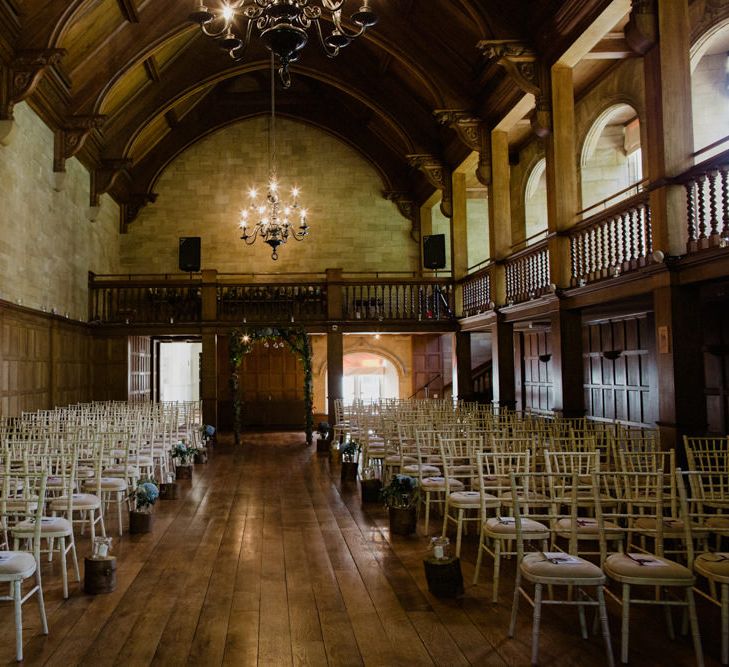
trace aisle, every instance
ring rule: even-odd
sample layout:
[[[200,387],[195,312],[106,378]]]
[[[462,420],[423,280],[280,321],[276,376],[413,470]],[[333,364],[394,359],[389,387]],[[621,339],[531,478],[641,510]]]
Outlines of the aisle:
[[[529,665],[530,613],[523,604],[516,640],[506,638],[512,581],[504,581],[500,606],[490,604],[489,564],[480,586],[468,586],[473,570],[473,540],[467,540],[464,560],[465,596],[459,600],[438,600],[428,594],[421,565],[427,544],[426,537],[389,539],[385,511],[377,505],[362,511],[356,486],[342,489],[335,469],[330,476],[329,459],[305,447],[299,434],[258,434],[248,437],[240,450],[223,441],[207,465],[196,466],[193,484],[187,483],[179,500],[157,503],[154,533],[115,540],[119,580],[116,592],[91,598],[74,585],[71,600],[61,601],[60,576],[44,565],[50,636],[38,635],[37,608],[32,601],[25,606],[26,664],[75,665],[389,665]],[[604,664],[600,637],[581,641],[575,611],[562,609],[545,612],[541,646],[542,665]],[[694,660],[689,641],[668,641],[662,611],[653,622],[632,622],[631,655],[634,665],[692,665]],[[10,664],[13,656],[12,608],[0,607],[0,661]],[[710,655],[716,655],[714,623],[706,623],[705,648]],[[614,642],[618,640],[619,620],[613,606],[610,619]],[[90,551],[87,538],[79,543],[80,560]],[[702,619],[718,617],[718,610],[701,610]]]

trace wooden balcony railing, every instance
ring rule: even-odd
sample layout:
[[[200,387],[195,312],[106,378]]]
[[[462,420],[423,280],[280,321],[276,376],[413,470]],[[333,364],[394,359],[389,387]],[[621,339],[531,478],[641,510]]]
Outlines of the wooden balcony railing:
[[[350,283],[342,283],[343,301],[343,319],[348,320],[409,320],[413,321],[432,320],[453,320],[455,310],[453,286],[450,280],[407,280],[394,282],[382,280]]]
[[[653,252],[653,241],[648,193],[640,193],[622,202],[581,222],[569,231],[570,242],[572,286],[580,285],[615,276],[621,273],[634,270],[647,263]]]
[[[217,287],[217,307],[218,320],[226,322],[308,322],[325,320],[327,315],[327,283],[310,283],[285,285],[273,283],[249,285],[240,284],[222,285]]]
[[[549,291],[550,281],[550,263],[547,242],[543,241],[510,256],[505,262],[506,291],[507,303],[514,303],[523,302],[542,295]]]
[[[727,247],[729,243],[729,149],[720,154],[707,160],[696,166],[677,179],[685,187],[688,231],[687,252],[692,253],[714,247]]]
[[[491,267],[486,267],[473,274],[466,277],[462,280],[462,293],[461,316],[466,317],[470,317],[489,310],[493,307],[491,292]]]

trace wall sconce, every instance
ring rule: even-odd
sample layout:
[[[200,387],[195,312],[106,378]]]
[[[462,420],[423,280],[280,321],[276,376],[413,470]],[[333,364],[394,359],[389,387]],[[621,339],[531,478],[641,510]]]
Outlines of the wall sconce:
[[[622,355],[623,351],[621,350],[607,350],[603,352],[603,357],[609,360],[614,361]]]
[[[552,356],[550,352],[546,354],[542,354],[538,356],[539,361],[543,363],[547,363],[551,360]]]

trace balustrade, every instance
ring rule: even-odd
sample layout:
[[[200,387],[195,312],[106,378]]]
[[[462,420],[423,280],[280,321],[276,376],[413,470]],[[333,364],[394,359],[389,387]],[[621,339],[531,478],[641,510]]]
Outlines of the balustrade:
[[[157,284],[151,283],[143,286],[111,283],[103,283],[90,289],[90,321],[97,322],[123,324],[178,323],[192,323],[201,321],[201,288],[199,284],[190,284],[183,286],[173,286],[169,284]]]
[[[647,194],[641,193],[576,225],[569,233],[571,257],[572,287],[611,277],[645,266],[651,259],[653,251],[653,238],[651,224],[651,214]]]
[[[325,283],[293,284],[286,285],[272,284],[224,285],[217,287],[218,320],[228,322],[295,322],[320,321],[326,319],[327,307],[327,291]]]
[[[550,262],[546,240],[514,254],[507,259],[505,264],[506,290],[507,302],[511,304],[525,301],[543,295],[549,291],[550,281]]]
[[[729,243],[729,150],[716,157],[711,159],[692,169],[679,179],[686,191],[687,227],[687,252],[692,253],[709,248],[718,247],[727,247]]]
[[[345,320],[448,320],[454,318],[453,285],[447,281],[428,282],[422,281],[399,281],[397,282],[376,282],[343,284],[343,315]]]
[[[462,285],[462,308],[461,312],[463,317],[470,317],[486,311],[492,308],[490,270],[485,269],[463,278]]]

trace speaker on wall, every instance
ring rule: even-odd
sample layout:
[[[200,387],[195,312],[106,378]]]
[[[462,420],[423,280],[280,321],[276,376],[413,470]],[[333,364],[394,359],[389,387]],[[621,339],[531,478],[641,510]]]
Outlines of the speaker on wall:
[[[179,267],[180,271],[189,272],[196,272],[200,270],[201,260],[201,237],[181,237],[179,240]]]
[[[423,264],[424,268],[433,269],[442,269],[446,267],[445,246],[445,234],[437,234],[423,237]]]

